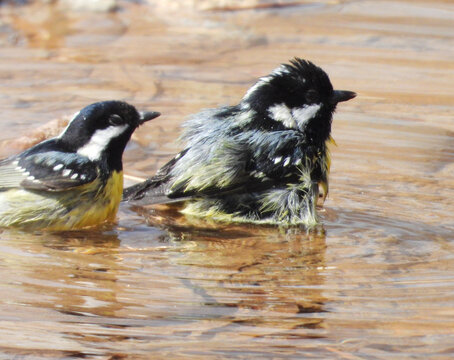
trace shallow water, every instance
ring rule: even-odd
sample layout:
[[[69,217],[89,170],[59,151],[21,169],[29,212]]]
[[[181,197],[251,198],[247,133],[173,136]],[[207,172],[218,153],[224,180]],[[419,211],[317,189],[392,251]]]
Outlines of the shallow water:
[[[330,194],[322,211],[323,225],[309,235],[303,230],[253,226],[230,226],[189,219],[163,209],[120,208],[118,223],[90,231],[55,234],[3,230],[0,236],[0,359],[201,359],[302,359],[451,359],[454,355],[454,163],[454,4],[450,1],[311,1],[281,2],[284,6],[254,9],[254,2],[238,2],[228,9],[203,3],[181,2],[177,5],[120,2],[121,8],[113,13],[74,12],[55,5],[0,6],[0,139],[7,140],[26,134],[33,128],[76,111],[91,102],[113,98],[125,99],[142,109],[159,110],[164,115],[138,130],[124,157],[126,173],[138,176],[150,175],[178,149],[179,126],[184,117],[203,108],[236,103],[254,80],[296,55],[310,59],[328,71],[335,88],[357,91],[359,97],[339,106],[332,131],[338,145],[332,148],[333,160]],[[15,151],[12,146],[4,145],[2,155]]]

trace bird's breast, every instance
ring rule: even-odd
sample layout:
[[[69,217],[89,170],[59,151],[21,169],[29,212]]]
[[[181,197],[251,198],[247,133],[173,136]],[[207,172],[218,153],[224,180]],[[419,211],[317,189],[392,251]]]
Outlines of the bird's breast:
[[[74,223],[73,228],[81,228],[95,225],[103,222],[107,220],[113,220],[115,217],[122,197],[123,185],[123,171],[113,171],[111,176],[107,180],[104,185],[95,184],[91,185],[92,189],[87,188],[84,192],[93,199],[91,201],[87,199],[87,206],[76,206],[68,215],[74,218],[77,223]],[[94,188],[98,187],[97,190]]]

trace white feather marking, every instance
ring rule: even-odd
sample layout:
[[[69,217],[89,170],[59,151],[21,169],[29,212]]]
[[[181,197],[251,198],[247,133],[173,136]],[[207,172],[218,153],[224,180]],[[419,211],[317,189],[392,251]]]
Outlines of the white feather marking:
[[[254,170],[255,171],[251,171],[250,175],[253,176],[257,178],[262,178],[266,175],[264,173],[260,171]]]
[[[57,138],[61,138],[62,136],[66,131],[73,121],[77,118],[80,113],[80,111],[77,112],[73,115],[71,119],[68,123],[68,124],[65,128],[57,137]]]
[[[13,167],[14,166],[18,166],[18,160],[16,160],[12,162]]]
[[[277,164],[281,162],[282,161],[282,157],[276,157],[274,160],[274,164]]]
[[[101,156],[102,152],[105,150],[111,140],[119,136],[127,129],[128,125],[124,125],[120,126],[110,126],[104,129],[98,130],[94,133],[88,143],[82,147],[78,149],[77,154],[88,157],[91,161],[98,160]]]
[[[17,166],[16,165],[15,170],[23,172],[25,169],[24,170],[21,166]]]
[[[295,164],[297,166],[302,164],[302,162],[301,158],[297,160],[294,162],[294,166]]]
[[[80,113],[80,111],[77,111],[72,117],[70,121],[71,123]]]
[[[57,165],[53,167],[54,172],[55,171],[58,171],[64,167],[64,165],[62,164],[57,164]]]
[[[62,171],[62,176],[65,177],[70,175],[71,171],[70,169],[66,169]]]
[[[81,180],[85,180],[86,179],[86,175],[83,174],[80,176]]]
[[[281,76],[289,73],[289,71],[287,67],[283,65],[282,65],[278,67],[271,72],[271,75],[277,76]]]
[[[272,78],[271,76],[266,76],[261,78],[251,87],[250,87],[243,98],[245,100],[249,98],[256,90],[265,84],[269,82]]]
[[[281,76],[289,73],[289,70],[283,64],[272,71],[270,75],[262,77],[251,87],[248,90],[243,98],[243,100],[247,100],[256,90],[265,84],[269,83],[274,77]]]
[[[321,104],[313,104],[311,105],[306,105],[300,108],[296,108],[292,110],[292,114],[294,119],[296,120],[297,126],[301,129],[305,126],[306,122],[313,118],[321,108]]]
[[[29,176],[30,174],[30,172],[26,171],[22,174],[25,176]],[[25,169],[22,169],[23,172]]]
[[[241,110],[244,110],[245,111],[250,109],[250,104],[245,102],[241,102]]]
[[[35,177],[32,175],[31,175],[27,177],[27,180],[31,180],[31,181],[35,180]]]
[[[78,174],[76,173],[74,174],[69,178],[73,180],[77,178],[78,176]]]
[[[282,123],[288,128],[296,128],[297,124],[291,113],[289,108],[284,104],[276,104],[268,109],[268,113],[270,114],[271,118]]]
[[[291,159],[289,158],[291,157],[287,157],[284,162],[283,166],[285,167],[289,165]]]
[[[246,99],[250,97],[256,90],[258,88],[262,85],[262,81],[260,79],[258,82],[248,89],[243,99]]]
[[[255,112],[256,111],[251,110],[247,110],[245,111],[241,111],[235,118],[235,122],[239,125],[243,126],[247,124],[254,118]]]
[[[47,166],[52,166],[56,161],[56,160],[52,158],[48,158],[45,163],[46,163]]]

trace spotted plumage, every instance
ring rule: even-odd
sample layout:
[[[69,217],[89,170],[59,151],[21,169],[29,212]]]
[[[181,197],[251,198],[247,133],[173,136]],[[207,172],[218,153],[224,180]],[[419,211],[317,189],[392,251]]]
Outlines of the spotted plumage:
[[[40,143],[19,154],[0,161],[0,227],[12,226],[31,229],[70,230],[97,224],[114,217],[117,211],[123,189],[122,172],[122,153],[134,130],[142,123],[158,116],[155,112],[139,114],[133,106],[119,101],[106,101],[93,104],[78,112],[59,136]]]
[[[199,216],[208,216],[218,220],[286,224],[304,224],[310,226],[317,223],[316,205],[319,184],[327,194],[330,161],[327,143],[330,139],[332,115],[338,102],[352,99],[356,94],[349,91],[334,91],[326,72],[310,62],[298,58],[277,68],[270,74],[262,78],[248,90],[238,105],[206,110],[191,117],[183,126],[184,150],[162,168],[151,179],[125,190],[123,198],[137,204],[147,204],[176,201],[185,201],[184,213]]]

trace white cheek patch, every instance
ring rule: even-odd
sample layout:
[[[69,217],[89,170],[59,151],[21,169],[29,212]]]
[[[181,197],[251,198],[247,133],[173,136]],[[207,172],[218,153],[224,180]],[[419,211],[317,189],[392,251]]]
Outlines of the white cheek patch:
[[[293,109],[292,112],[293,117],[296,121],[298,128],[302,129],[307,122],[309,120],[315,116],[320,109],[321,108],[321,104],[313,104],[311,105],[306,105],[300,108]]]
[[[127,129],[128,125],[123,125],[121,126],[111,126],[107,128],[96,131],[92,136],[88,143],[82,147],[78,149],[77,153],[86,157],[93,161],[100,159],[102,153],[107,147],[110,141],[114,138],[119,136]]]
[[[268,112],[270,116],[273,120],[281,122],[285,126],[288,128],[296,128],[297,124],[294,119],[290,110],[286,105],[282,104],[278,104],[273,106],[268,109]]]

